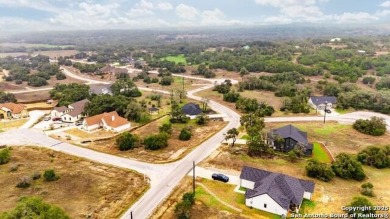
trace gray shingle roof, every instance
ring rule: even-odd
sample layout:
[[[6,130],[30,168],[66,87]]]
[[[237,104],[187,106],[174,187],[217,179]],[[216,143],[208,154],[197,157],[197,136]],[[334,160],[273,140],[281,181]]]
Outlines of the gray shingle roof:
[[[313,103],[317,106],[320,104],[328,103],[332,103],[333,104],[337,103],[337,98],[333,96],[311,96],[310,98]]]
[[[314,192],[314,184],[313,182],[296,178],[283,174],[275,173],[264,170],[244,166],[241,172],[240,178],[254,182],[255,182],[254,190],[247,190],[245,194],[245,198],[250,198],[264,194],[268,195],[279,204],[279,205],[285,209],[289,209],[290,203],[298,204],[297,205],[301,204],[303,198],[304,192]]]
[[[202,113],[202,111],[199,106],[198,104],[193,103],[189,103],[185,105],[182,108],[182,112],[186,114],[187,115],[198,115]]]
[[[299,129],[294,126],[290,124],[291,125],[284,126],[278,129],[272,130],[271,132],[272,134],[276,134],[280,136],[285,139],[286,138],[291,138],[297,141],[298,142],[306,144],[308,143],[307,137],[307,133],[299,130]]]
[[[90,93],[97,94],[97,95],[100,94],[110,94],[112,93],[111,86],[112,85],[100,84],[93,84],[91,85],[90,86]]]
[[[69,116],[75,117],[83,113],[85,108],[85,105],[90,101],[86,99],[83,100],[79,101],[69,105],[69,106],[73,107],[73,110],[68,113],[68,115],[71,115]]]

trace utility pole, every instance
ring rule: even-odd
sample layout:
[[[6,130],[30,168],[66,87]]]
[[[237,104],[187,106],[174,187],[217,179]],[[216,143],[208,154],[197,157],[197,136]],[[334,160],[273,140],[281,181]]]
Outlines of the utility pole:
[[[133,219],[133,212],[131,210],[130,215],[130,219]]]
[[[193,161],[193,194],[195,194],[195,161]]]
[[[327,100],[325,103],[324,116],[324,124],[326,121],[327,107]]]

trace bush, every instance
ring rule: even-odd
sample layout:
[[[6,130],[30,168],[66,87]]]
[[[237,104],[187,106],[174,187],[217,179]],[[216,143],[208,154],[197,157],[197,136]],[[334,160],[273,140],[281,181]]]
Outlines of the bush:
[[[169,135],[166,133],[160,133],[160,134],[148,136],[149,137],[145,138],[143,143],[144,143],[146,149],[152,150],[156,150],[164,148],[168,146],[168,141]]]
[[[10,159],[11,153],[9,148],[4,148],[6,149],[0,149],[0,165],[3,164],[4,164],[8,163]]]
[[[35,172],[34,172],[31,178],[34,180],[40,179],[41,177],[41,173],[37,171]]]
[[[183,128],[181,131],[180,135],[179,136],[179,140],[183,141],[187,141],[191,139],[192,135],[190,131],[186,128]]]
[[[28,81],[28,85],[33,87],[37,87],[44,86],[48,84],[46,80],[44,78],[37,76],[32,76],[30,77],[29,77]]]
[[[31,184],[31,180],[28,176],[24,176],[20,178],[20,180],[16,186],[16,187],[21,188],[26,188],[30,186]]]
[[[332,168],[335,174],[340,177],[346,179],[352,179],[360,181],[364,179],[365,178],[365,174],[363,168],[362,170],[361,164],[350,155],[349,155],[345,153],[340,153],[342,154],[337,155],[332,165]]]
[[[172,132],[172,124],[170,123],[167,123],[163,124],[163,125],[159,127],[159,131],[160,133],[164,132],[168,134],[171,134]]]
[[[312,159],[308,161],[308,163],[305,168],[306,170],[306,174],[310,177],[316,178],[323,181],[327,182],[334,178],[335,174],[332,170],[327,164],[323,163],[320,162],[314,159]]]
[[[190,211],[192,206],[195,202],[195,195],[192,193],[185,193],[182,198],[181,202],[177,203],[175,210],[176,218],[181,219],[189,219],[191,216]]]
[[[19,166],[19,164],[15,163],[17,164],[12,164],[9,169],[11,171],[9,172],[14,172],[18,170]]]
[[[387,153],[386,149],[381,149],[377,147],[373,147],[371,146],[358,153],[357,157],[358,161],[364,164],[369,166],[373,166],[377,168],[383,168],[390,167],[390,156],[385,153]]]
[[[370,76],[368,77],[364,77],[363,79],[363,83],[366,84],[373,84],[375,81],[376,80],[375,77]]]
[[[59,71],[56,75],[56,79],[58,80],[62,80],[66,79],[66,75],[64,73],[60,72]]]
[[[373,189],[374,186],[370,183],[368,182],[361,185],[361,194],[367,196],[373,197],[374,196]]]
[[[374,136],[380,136],[385,134],[387,129],[386,128],[386,123],[383,118],[375,117],[371,117],[371,119],[369,120],[364,120],[362,119],[356,120],[354,124],[353,123],[353,128],[362,133]]]
[[[348,209],[347,212],[350,215],[356,215],[352,217],[349,218],[355,218],[353,219],[363,218],[367,219],[371,218],[374,219],[377,217],[368,217],[370,216],[363,217],[358,215],[361,214],[365,214],[369,215],[370,213],[375,214],[376,212],[372,203],[367,199],[363,197],[354,197],[352,201],[347,207],[346,209]]]
[[[46,218],[65,219],[69,219],[69,218],[62,209],[52,205],[42,202],[42,198],[36,197],[22,197],[18,202],[15,208],[9,212],[7,212],[0,214],[0,218],[12,219],[17,218]]]
[[[128,132],[125,132],[118,137],[116,141],[116,145],[118,146],[119,150],[124,151],[128,150],[133,149],[136,147],[139,140],[138,136],[132,134]]]
[[[168,86],[172,84],[174,80],[173,77],[169,76],[163,76],[160,82],[161,85],[164,86]]]
[[[240,98],[240,94],[238,92],[234,91],[231,91],[223,95],[223,100],[227,102],[235,102]]]
[[[43,175],[46,181],[55,181],[59,179],[59,175],[58,177],[53,169],[48,169],[50,170],[45,170],[45,171]]]
[[[289,151],[287,154],[287,159],[291,162],[295,162],[299,159],[298,155],[295,150],[296,149]]]
[[[208,123],[209,119],[206,115],[202,114],[200,116],[199,114],[196,118],[196,123],[199,125],[206,125]]]

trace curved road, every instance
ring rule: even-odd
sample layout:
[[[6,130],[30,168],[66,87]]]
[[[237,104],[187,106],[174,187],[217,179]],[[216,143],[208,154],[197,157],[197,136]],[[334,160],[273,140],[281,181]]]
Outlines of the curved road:
[[[68,144],[51,138],[38,131],[29,129],[21,129],[0,133],[0,144],[19,145],[34,145],[48,147],[54,150],[67,153],[99,162],[134,170],[146,174],[151,180],[151,187],[121,218],[130,218],[130,212],[133,212],[134,218],[148,218],[155,209],[171,192],[180,181],[192,168],[192,162],[198,163],[210,155],[215,150],[219,147],[220,143],[224,140],[224,134],[228,129],[239,126],[240,116],[232,110],[214,101],[209,101],[209,106],[214,110],[220,113],[226,114],[229,121],[228,125],[218,133],[201,144],[184,158],[176,162],[168,164],[153,164],[136,161],[83,148]],[[364,118],[368,118],[372,116],[379,116],[385,118],[390,131],[390,116],[368,112],[356,112],[339,116],[327,117],[327,120],[332,120],[347,123],[351,123],[357,119]],[[212,87],[215,81],[221,83],[225,79],[219,79],[215,80],[174,74],[174,76],[184,77],[192,79],[198,79],[206,81],[211,84],[189,91],[187,95],[190,98],[201,101],[202,98],[195,95],[195,93]],[[314,117],[280,117],[266,118],[265,122],[312,121],[323,121],[323,116],[316,116]],[[109,83],[90,79],[83,78],[64,69],[64,73],[71,77],[86,81],[89,83]],[[153,90],[154,91],[169,94],[169,91]],[[151,91],[153,89],[139,87],[139,89]],[[232,80],[232,83],[237,83],[237,81]],[[150,73],[158,73],[154,71]]]

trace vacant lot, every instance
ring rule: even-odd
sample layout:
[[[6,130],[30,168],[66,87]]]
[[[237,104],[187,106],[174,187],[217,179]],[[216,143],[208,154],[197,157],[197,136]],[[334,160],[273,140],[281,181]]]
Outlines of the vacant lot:
[[[22,103],[40,101],[45,101],[49,99],[50,99],[50,95],[49,90],[45,90],[47,91],[39,91],[29,92],[17,94],[15,94],[15,96],[18,102]]]
[[[350,180],[344,180],[337,177],[330,182],[324,182],[310,178],[305,175],[305,168],[306,162],[302,160],[295,163],[292,163],[286,160],[277,157],[270,159],[250,157],[244,153],[232,154],[227,146],[223,146],[208,159],[202,163],[202,166],[215,168],[224,169],[233,174],[239,175],[240,171],[243,166],[250,166],[275,172],[282,173],[302,179],[312,180],[316,183],[313,200],[316,208],[308,209],[308,213],[330,213],[335,212],[342,213],[341,207],[351,202],[352,198],[360,195],[360,185],[365,182],[371,182],[374,186],[374,192],[377,196],[369,199],[376,205],[390,206],[390,177],[387,176],[390,174],[390,169],[377,169],[365,166],[363,167],[367,177],[366,181],[361,182]],[[224,194],[227,190],[222,187],[216,185],[214,193]],[[232,193],[221,197],[227,197],[233,194],[233,190]],[[221,187],[220,191],[217,190]]]
[[[172,124],[173,131],[168,143],[168,147],[155,151],[146,150],[142,147],[127,151],[119,151],[115,145],[116,137],[106,140],[85,144],[86,147],[103,152],[125,157],[130,157],[142,161],[158,163],[163,163],[173,161],[179,159],[187,154],[201,143],[209,138],[224,127],[228,123],[221,121],[211,121],[205,126],[200,126],[196,125],[194,119],[187,124]],[[159,126],[168,121],[168,117],[164,117],[132,131],[130,132],[144,138],[150,135],[157,134],[159,131]],[[192,126],[192,138],[188,141],[182,141],[178,139],[181,129],[188,126]]]
[[[373,145],[383,145],[390,144],[390,134],[388,133],[382,136],[376,137],[368,135],[363,134],[353,129],[351,125],[343,125],[336,122],[329,122],[325,123],[317,122],[297,122],[293,123],[267,123],[266,128],[267,130],[281,127],[285,125],[291,124],[304,131],[308,133],[308,138],[310,142],[322,142],[328,147],[330,151],[334,156],[342,152],[350,153],[355,154],[362,150],[368,146]]]
[[[0,128],[3,130],[14,129],[18,128],[27,122],[29,120],[26,118],[24,119],[8,120],[0,120]]]
[[[174,91],[183,89],[183,78],[181,77],[174,77],[174,82],[169,86],[163,86],[158,83],[152,83],[148,84],[143,82],[143,80],[138,80],[138,81],[134,83],[138,86],[145,87],[158,90]],[[196,79],[190,79],[184,78],[184,89],[186,90],[190,90],[204,86],[202,85],[208,83],[204,81]],[[157,78],[160,80],[162,79],[156,75],[150,74],[150,78]]]
[[[140,174],[130,171],[103,165],[79,158],[42,148],[22,147],[16,147],[12,149],[12,156],[11,161],[7,164],[0,166],[0,183],[3,187],[0,191],[0,199],[4,200],[0,206],[0,212],[7,211],[13,208],[20,197],[25,196],[38,196],[43,197],[44,201],[61,207],[72,218],[117,218],[133,203],[145,192],[148,187]],[[16,185],[21,177],[26,176],[30,176],[37,171],[42,174],[44,170],[52,168],[59,174],[60,179],[53,182],[46,182],[42,178],[32,182],[31,186],[27,188],[17,188]],[[10,172],[10,166],[20,165],[15,172]]]

